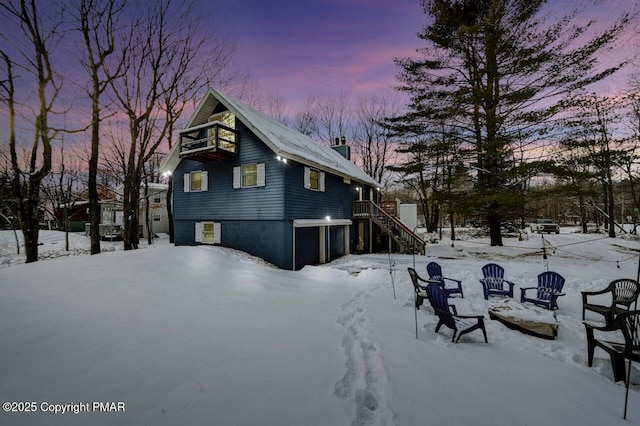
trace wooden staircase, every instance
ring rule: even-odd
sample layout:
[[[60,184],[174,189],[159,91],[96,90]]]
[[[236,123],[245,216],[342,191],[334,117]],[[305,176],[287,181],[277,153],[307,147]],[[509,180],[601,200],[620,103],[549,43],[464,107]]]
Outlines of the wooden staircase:
[[[392,238],[398,245],[401,252],[407,254],[425,254],[425,249],[426,243],[402,222],[396,217],[391,215],[378,205],[371,201],[355,201],[353,204],[353,219],[369,219],[378,226],[381,230]]]

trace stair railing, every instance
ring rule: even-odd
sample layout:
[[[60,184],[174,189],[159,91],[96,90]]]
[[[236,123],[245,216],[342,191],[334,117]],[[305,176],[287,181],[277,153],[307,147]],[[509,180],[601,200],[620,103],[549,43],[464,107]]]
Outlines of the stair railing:
[[[422,239],[397,218],[390,215],[383,209],[371,201],[355,201],[353,205],[353,218],[364,217],[371,218],[377,224],[400,245],[404,246],[405,251],[410,248],[417,248],[424,254],[426,243]]]

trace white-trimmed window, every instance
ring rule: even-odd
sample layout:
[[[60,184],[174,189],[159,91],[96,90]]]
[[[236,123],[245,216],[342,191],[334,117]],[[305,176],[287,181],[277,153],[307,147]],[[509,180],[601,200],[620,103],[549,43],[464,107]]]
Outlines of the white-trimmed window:
[[[156,213],[157,214],[153,214],[153,220],[154,222],[158,222],[161,221],[161,215]]]
[[[153,196],[153,202],[157,204],[157,203],[161,203],[161,197],[160,193],[155,193]]]
[[[308,167],[305,167],[304,172],[304,188],[316,191],[323,192],[325,191],[325,173],[316,169]]]
[[[233,187],[234,189],[265,186],[265,163],[253,163],[234,167],[233,172]]]
[[[199,192],[208,191],[208,171],[194,171],[189,173],[185,173],[183,182],[184,186],[184,192]]]
[[[209,244],[221,244],[221,224],[213,222],[195,222],[195,241],[200,243]]]

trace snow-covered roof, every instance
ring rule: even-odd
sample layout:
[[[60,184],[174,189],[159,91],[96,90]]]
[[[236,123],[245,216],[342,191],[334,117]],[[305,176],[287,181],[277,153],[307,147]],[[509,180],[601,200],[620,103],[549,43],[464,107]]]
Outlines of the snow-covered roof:
[[[187,129],[207,122],[208,117],[215,106],[220,102],[269,147],[276,155],[341,176],[366,184],[378,187],[381,185],[353,163],[331,148],[320,145],[307,136],[254,109],[243,103],[214,89],[210,88],[187,124]],[[177,166],[180,160],[179,155],[180,149],[179,144],[175,144],[169,154],[161,166],[161,172],[173,171]]]
[[[162,191],[166,191],[168,188],[168,184],[149,182],[151,183],[147,183],[149,190],[153,190],[161,192]],[[124,184],[120,184],[113,189],[115,193],[119,194],[123,194],[124,190]],[[143,190],[145,186],[145,182],[142,182],[139,189]]]
[[[352,221],[348,219],[297,219],[293,220],[293,224],[294,228],[303,227],[310,227],[333,226],[352,225]]]

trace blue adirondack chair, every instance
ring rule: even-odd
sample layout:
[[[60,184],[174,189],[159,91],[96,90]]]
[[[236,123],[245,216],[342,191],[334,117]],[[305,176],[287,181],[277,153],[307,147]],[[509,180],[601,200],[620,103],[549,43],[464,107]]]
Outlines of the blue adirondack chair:
[[[426,267],[430,280],[433,280],[439,282],[440,287],[446,292],[447,296],[451,296],[453,294],[460,294],[461,297],[464,297],[462,288],[461,281],[443,276],[441,267],[438,263],[434,262],[430,262]],[[456,287],[451,287],[447,288],[445,285],[445,281],[449,281],[454,283]]]
[[[483,294],[486,301],[490,295],[494,295],[507,296],[513,299],[513,291],[514,283],[504,279],[504,268],[494,263],[489,263],[482,267],[482,270],[484,278],[479,280],[483,287]]]
[[[553,310],[558,309],[557,301],[557,297],[565,295],[562,291],[565,281],[564,277],[555,272],[547,271],[538,275],[538,283],[537,287],[529,287],[521,288],[521,303],[530,302],[548,309]],[[536,297],[526,297],[526,291],[536,289]]]
[[[470,315],[458,315],[455,305],[449,305],[446,291],[442,289],[440,285],[433,283],[426,286],[427,297],[435,313],[439,319],[435,332],[437,333],[443,324],[453,330],[452,342],[457,343],[461,336],[477,329],[482,330],[486,344],[488,343],[484,321],[484,317],[481,315],[474,316]]]

